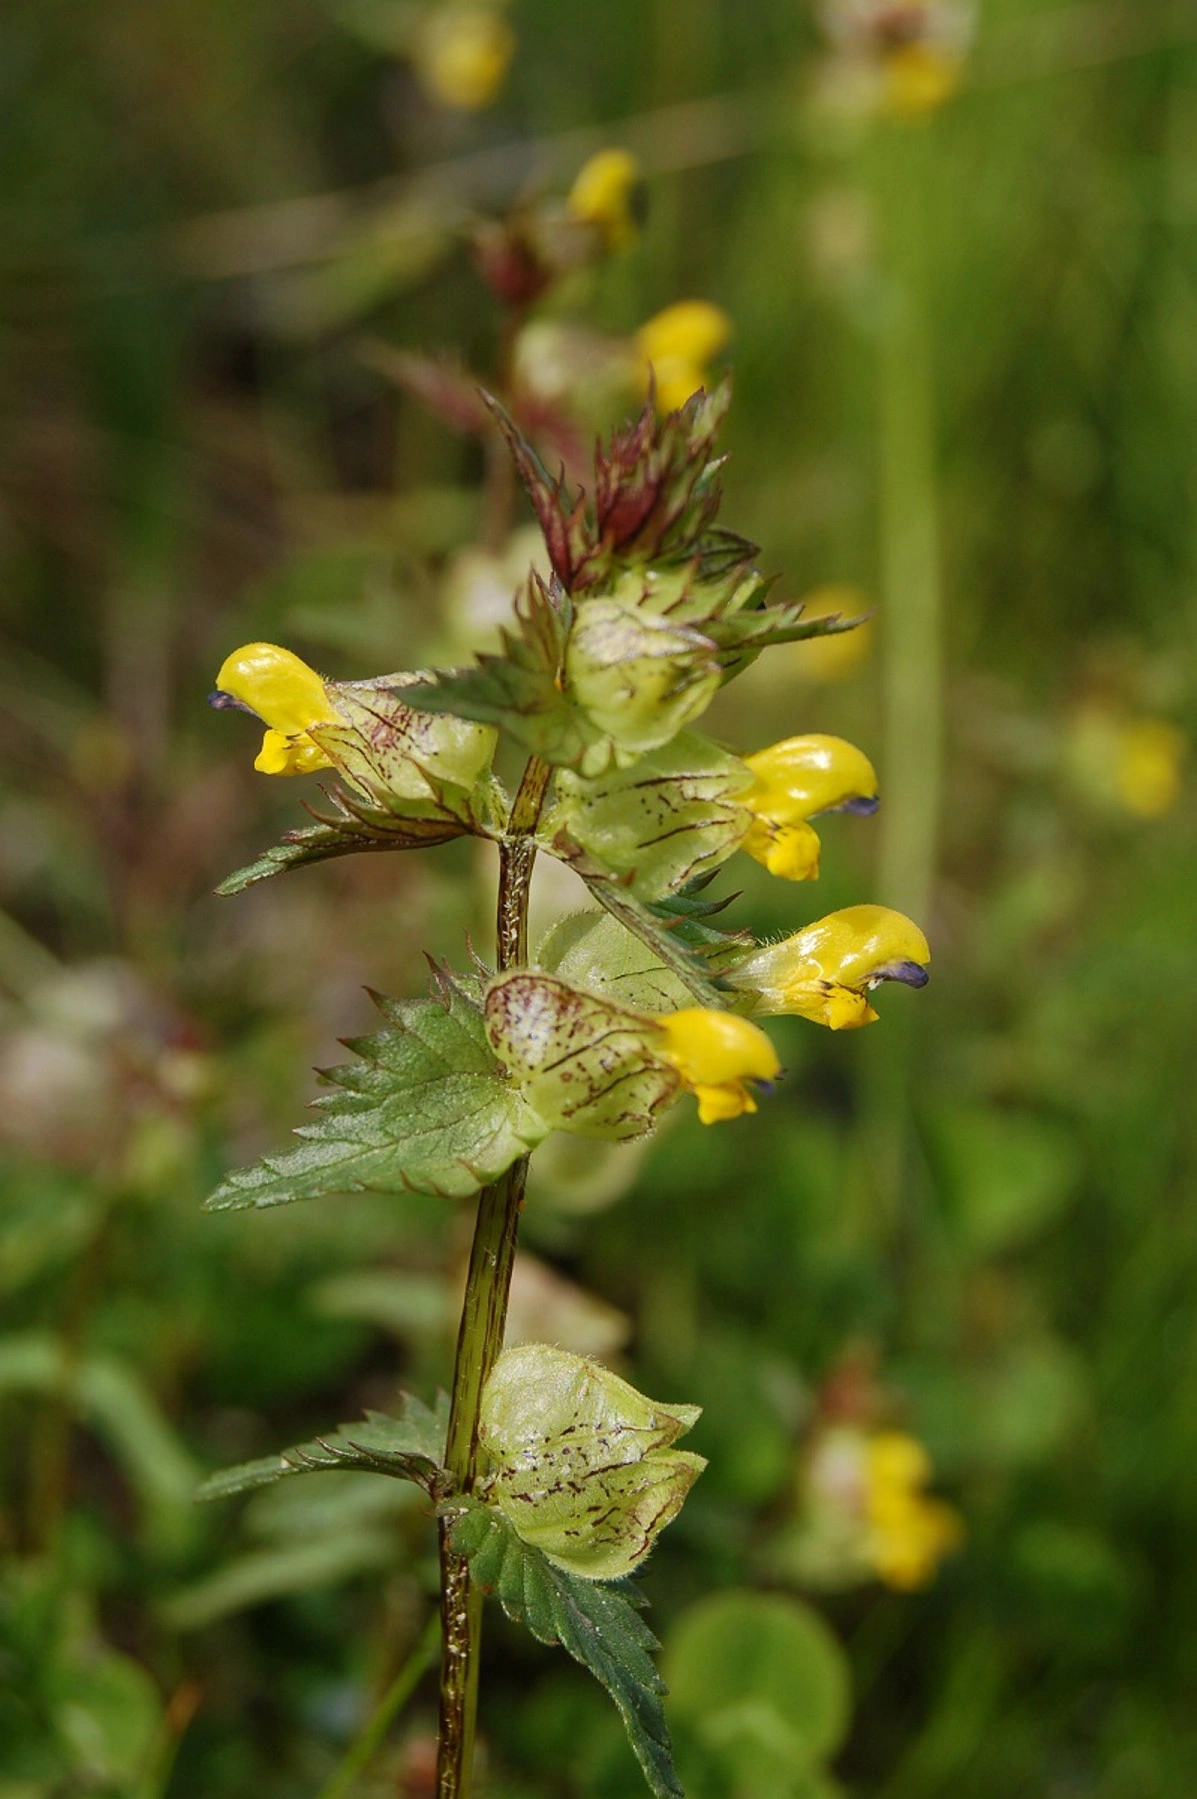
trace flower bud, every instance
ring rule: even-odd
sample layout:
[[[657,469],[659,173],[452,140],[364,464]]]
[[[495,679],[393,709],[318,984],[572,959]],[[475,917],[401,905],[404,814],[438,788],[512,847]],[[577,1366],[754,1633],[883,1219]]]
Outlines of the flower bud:
[[[587,601],[579,610],[565,654],[566,689],[574,702],[613,743],[613,760],[621,766],[643,752],[665,744],[703,712],[721,683],[720,665],[711,641],[693,628],[639,613],[607,598]]]
[[[837,911],[781,942],[757,950],[724,974],[729,983],[748,998],[750,1011],[757,1014],[798,1014],[834,1029],[853,1028],[873,1021],[877,1015],[865,995],[881,981],[896,980],[918,988],[926,984],[930,951],[922,931],[907,917],[887,907],[867,903]]]
[[[727,613],[733,613],[757,601],[769,584],[750,566],[754,548],[745,541],[735,540],[715,546],[683,562],[642,563],[619,571],[607,597],[640,613],[664,618],[674,625],[685,624],[701,629],[707,621]]]
[[[647,1556],[660,1530],[675,1517],[706,1459],[670,1446],[698,1420],[699,1407],[653,1402],[596,1362],[540,1343],[507,1350],[500,1356],[483,1389],[479,1421],[480,1442],[491,1469],[478,1489],[479,1496],[502,1511],[522,1540],[540,1549],[552,1562],[583,1578],[609,1580],[626,1576]]]
[[[837,737],[813,734],[787,739],[744,759],[755,783],[740,802],[755,816],[741,846],[773,874],[797,881],[818,875],[820,842],[808,819],[835,809],[869,813],[877,808],[877,778],[870,762],[857,748]]]

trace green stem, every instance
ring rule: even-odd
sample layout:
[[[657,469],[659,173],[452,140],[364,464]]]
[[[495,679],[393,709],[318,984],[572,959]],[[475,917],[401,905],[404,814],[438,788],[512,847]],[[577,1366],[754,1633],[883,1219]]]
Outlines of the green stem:
[[[878,877],[879,898],[928,928],[939,849],[944,734],[943,615],[935,441],[934,372],[928,301],[928,185],[933,173],[933,125],[894,128],[879,135],[875,193],[882,220],[885,271],[891,310],[881,339],[879,362],[880,492],[880,671],[883,729]],[[886,1228],[895,1229],[908,1164],[911,1081],[916,1059],[914,1012],[895,1007],[884,1037],[867,1055],[866,1142],[876,1203]]]
[[[434,1614],[358,1736],[321,1790],[316,1799],[341,1799],[350,1789],[355,1778],[368,1766],[380,1747],[392,1722],[409,1698],[435,1657],[439,1636],[439,1618]]]
[[[458,1338],[445,1462],[458,1492],[469,1494],[478,1473],[478,1425],[482,1388],[501,1350],[528,1163],[524,1156],[480,1195]],[[454,1553],[449,1542],[450,1520],[440,1521],[442,1661],[437,1799],[467,1799],[471,1790],[483,1595],[474,1587],[466,1560]],[[501,846],[496,929],[497,967],[501,970],[526,962],[528,901],[535,854],[534,835],[551,770],[535,756],[530,760],[513,804],[507,835]]]
[[[927,184],[931,164],[924,132],[905,129],[902,142],[886,133],[886,167],[880,195],[885,209],[886,271],[891,284],[893,312],[882,340],[880,375],[881,526],[881,672],[884,719],[883,761],[884,801],[880,817],[879,884],[881,899],[926,924],[937,860],[943,760],[943,612],[939,552],[938,496],[935,464],[933,363],[927,316]]]

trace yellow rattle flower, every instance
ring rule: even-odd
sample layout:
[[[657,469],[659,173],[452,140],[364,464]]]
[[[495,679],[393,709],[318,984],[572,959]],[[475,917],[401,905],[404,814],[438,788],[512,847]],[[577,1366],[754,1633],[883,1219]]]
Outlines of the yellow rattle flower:
[[[684,1086],[697,1097],[700,1122],[708,1125],[757,1111],[756,1101],[746,1085],[747,1081],[773,1082],[782,1071],[771,1040],[758,1027],[738,1015],[713,1009],[689,1008],[671,1014],[659,1015],[655,1019],[666,1040],[660,1056],[678,1073]]]
[[[707,364],[724,347],[732,332],[731,320],[721,308],[707,301],[687,300],[670,305],[644,323],[635,334],[635,346],[646,385],[651,371],[660,409],[667,413],[678,409],[707,382]]]
[[[881,905],[865,904],[838,910],[779,943],[759,949],[726,974],[726,979],[749,998],[751,1011],[762,1014],[799,1014],[834,1030],[859,1027],[878,1017],[865,995],[880,982],[892,979],[917,988],[926,984],[930,949],[919,926],[902,914]]]
[[[633,201],[641,177],[638,160],[627,150],[612,147],[600,151],[587,160],[576,177],[567,199],[567,210],[574,221],[598,226],[611,250],[623,248],[635,239],[637,224]]]
[[[908,1592],[929,1583],[941,1558],[958,1545],[964,1533],[960,1517],[948,1503],[927,1495],[925,1489],[932,1473],[930,1460],[922,1444],[904,1432],[886,1431],[873,1434],[867,1442],[865,1477],[866,1554],[880,1579],[895,1589]]]
[[[463,111],[476,111],[488,106],[497,95],[514,54],[515,37],[509,22],[497,11],[484,5],[451,5],[435,9],[425,21],[413,48],[413,63],[426,90],[444,106]]]
[[[832,810],[870,814],[877,809],[877,778],[871,763],[857,748],[842,739],[830,735],[810,734],[787,739],[743,759],[754,777],[754,784],[739,800],[754,816],[740,847],[774,874],[794,881],[818,877],[820,839],[807,820]]]
[[[269,643],[252,643],[233,652],[220,667],[212,703],[218,706],[234,706],[256,715],[267,727],[254,767],[265,774],[297,775],[335,766],[332,761],[307,733],[312,726],[340,723],[320,675],[289,650]]]
[[[898,118],[911,121],[922,118],[934,112],[956,93],[961,83],[963,65],[959,54],[946,46],[927,41],[902,44],[888,52],[883,59],[883,96],[887,110]]]

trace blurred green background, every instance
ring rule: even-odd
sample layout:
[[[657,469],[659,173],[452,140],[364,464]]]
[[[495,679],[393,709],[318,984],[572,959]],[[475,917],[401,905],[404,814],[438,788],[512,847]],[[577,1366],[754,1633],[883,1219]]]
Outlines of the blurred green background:
[[[645,1390],[707,1408],[692,1441],[712,1464],[646,1572],[692,1799],[857,1794],[862,1799],[1190,1799],[1197,1786],[1197,1140],[1197,840],[1185,752],[1197,720],[1197,18],[1185,0],[988,0],[959,27],[960,89],[911,120],[886,108],[885,61],[919,7],[839,6],[830,34],[799,0],[512,0],[513,60],[486,107],[439,99],[429,11],[391,0],[10,0],[0,21],[0,1021],[0,1555],[0,1799],[225,1799],[429,1793],[436,1695],[426,1679],[362,1774],[343,1760],[426,1624],[436,1580],[430,1524],[411,1489],[367,1475],[283,1484],[238,1508],[193,1506],[198,1478],[447,1379],[468,1217],[433,1201],[357,1197],[248,1218],[200,1214],[220,1173],[285,1138],[337,1043],[370,1023],[364,987],[417,992],[427,950],[461,959],[466,930],[485,945],[488,870],[470,849],[345,860],[221,902],[211,888],[291,823],[312,786],[254,776],[250,728],[203,703],[228,650],[266,637],[347,678],[453,655],[527,561],[496,572],[484,451],[419,402],[407,351],[501,383],[514,341],[469,252],[477,220],[563,192],[590,151],[617,142],[639,155],[649,209],[635,244],[550,290],[522,347],[525,381],[582,443],[620,411],[598,352],[680,297],[715,301],[735,325],[724,522],[758,541],[785,594],[841,588],[881,613],[834,667],[800,645],[761,661],[722,701],[713,726],[745,750],[798,730],[840,731],[877,758],[887,804],[877,821],[830,820],[819,887],[793,888],[737,865],[738,919],[767,934],[872,897],[915,911],[935,950],[931,987],[882,993],[879,1026],[838,1038],[797,1020],[777,1027],[790,1078],[757,1120],[705,1132],[691,1117],[601,1167],[548,1149],[527,1212],[519,1327],[618,1359]],[[907,1594],[800,1554],[818,1433],[840,1417],[922,1440],[966,1534],[930,1584]],[[604,1799],[641,1790],[606,1700],[579,1670],[492,1619],[483,1707],[489,1794]],[[742,1630],[771,1648],[732,1706],[734,1629],[700,1600],[769,1595]]]

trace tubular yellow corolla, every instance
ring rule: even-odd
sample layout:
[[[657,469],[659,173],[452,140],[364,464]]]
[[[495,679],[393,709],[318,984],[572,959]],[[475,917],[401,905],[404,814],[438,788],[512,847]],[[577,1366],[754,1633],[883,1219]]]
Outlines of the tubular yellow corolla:
[[[866,904],[838,910],[781,942],[756,951],[726,977],[751,998],[752,1011],[764,1014],[799,1014],[834,1029],[852,1028],[872,1022],[877,1015],[865,995],[881,981],[896,980],[915,987],[926,985],[930,950],[923,932],[910,919],[888,907]]]
[[[739,801],[755,816],[741,847],[777,876],[795,881],[818,877],[820,840],[808,821],[815,816],[832,810],[875,811],[877,804],[877,776],[867,757],[847,741],[830,735],[810,734],[787,739],[744,759],[755,778],[753,786]]]
[[[870,1437],[867,1444],[865,1505],[867,1522],[867,1555],[881,1580],[895,1589],[909,1591],[928,1584],[941,1558],[959,1544],[964,1531],[959,1516],[946,1502],[928,1495],[924,1490],[931,1476],[931,1462],[921,1442],[901,1431],[881,1431]]]
[[[774,1047],[763,1031],[739,1015],[712,1009],[690,1008],[655,1018],[666,1040],[660,1056],[676,1070],[686,1088],[696,1095],[701,1123],[709,1124],[757,1111],[756,1102],[745,1083],[749,1081],[772,1082],[782,1072]]]
[[[687,300],[674,303],[645,322],[636,333],[635,344],[647,384],[650,370],[654,379],[658,405],[663,412],[677,410],[707,382],[707,365],[728,341],[732,328],[730,317],[714,303],[698,300]]]
[[[514,53],[516,42],[512,27],[497,9],[487,5],[453,4],[429,12],[413,44],[413,63],[426,90],[445,107],[473,112],[489,105],[498,95]]]
[[[334,766],[331,760],[307,734],[312,726],[341,722],[330,703],[324,682],[317,672],[289,650],[269,643],[253,643],[236,650],[224,661],[217,677],[217,693],[255,714],[267,727],[254,767],[260,772],[275,775],[296,775]]]
[[[632,201],[640,175],[639,162],[629,151],[612,147],[599,151],[584,164],[574,181],[567,199],[567,209],[572,219],[599,227],[610,249],[623,248],[636,237],[636,222]]]

